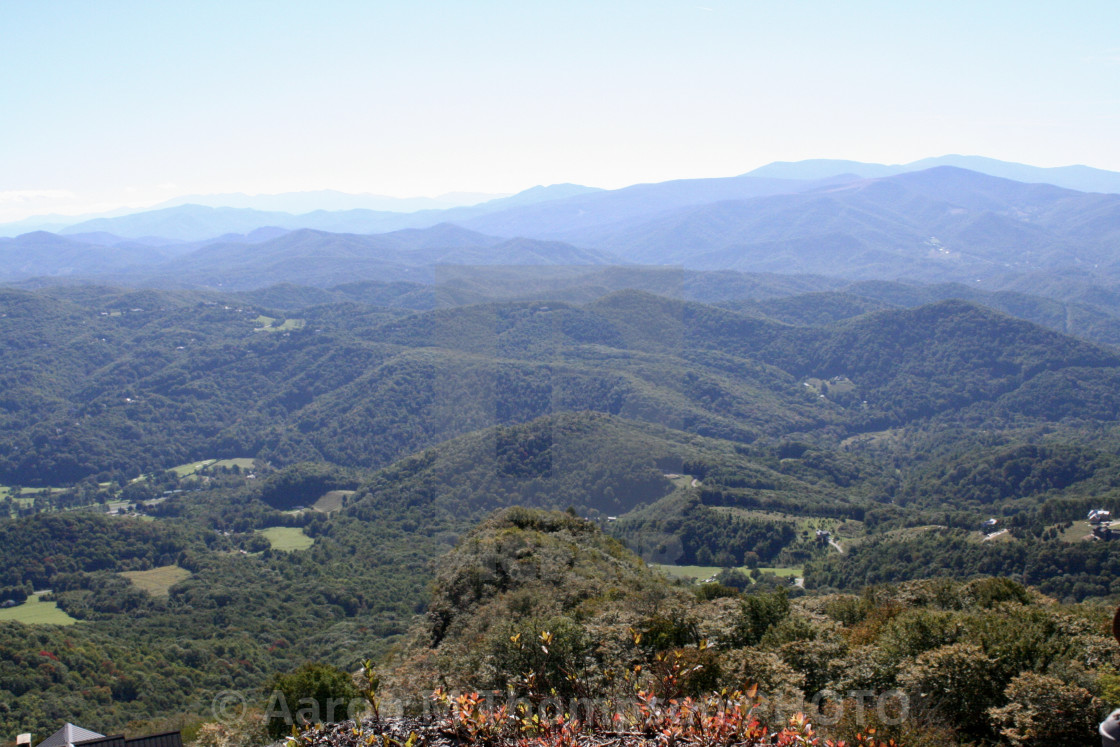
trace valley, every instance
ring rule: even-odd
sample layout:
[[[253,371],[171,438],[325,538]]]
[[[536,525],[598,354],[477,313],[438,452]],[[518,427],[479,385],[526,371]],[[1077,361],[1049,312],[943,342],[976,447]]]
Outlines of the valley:
[[[894,617],[983,627],[990,651],[1013,645],[991,632],[1016,615],[1097,631],[1120,590],[1120,544],[1093,535],[1089,510],[1120,511],[1120,310],[1111,266],[1083,272],[1084,261],[1110,251],[1108,230],[1069,254],[1078,225],[1114,210],[1111,198],[944,169],[810,184],[742,179],[580,193],[474,213],[470,220],[369,236],[300,228],[150,252],[134,246],[113,266],[88,253],[94,272],[50,269],[80,249],[81,234],[20,236],[0,246],[25,258],[0,292],[0,542],[19,551],[0,555],[0,724],[44,732],[60,719],[142,731],[202,728],[215,692],[262,693],[274,676],[313,660],[351,672],[375,658],[399,695],[416,698],[443,676],[474,687],[516,687],[511,667],[526,666],[562,690],[556,670],[502,640],[555,634],[592,691],[618,692],[605,672],[666,656],[701,656],[712,639],[712,672],[734,672],[795,690],[849,681],[808,664],[798,648],[820,640],[851,668],[865,644],[885,669],[867,682],[912,687],[914,660],[938,646],[895,642]],[[1019,660],[985,702],[994,707],[1020,672],[1066,672]],[[657,642],[619,654],[620,619]],[[1112,664],[1095,663],[1078,680],[1105,694]],[[971,712],[952,727],[985,739],[987,718]],[[952,583],[979,596],[950,604]],[[484,616],[507,616],[515,627],[494,629]],[[1076,654],[1062,647],[1055,660],[1073,668]],[[948,252],[928,254],[930,232]],[[1060,647],[1044,634],[1029,646]]]

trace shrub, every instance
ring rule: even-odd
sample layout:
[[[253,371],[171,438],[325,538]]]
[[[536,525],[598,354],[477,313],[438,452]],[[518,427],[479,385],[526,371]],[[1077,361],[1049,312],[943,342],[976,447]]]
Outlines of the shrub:
[[[1068,684],[1054,677],[1024,671],[1010,682],[1004,693],[1009,702],[1006,706],[990,709],[988,713],[994,726],[1009,744],[1017,746],[1042,745],[1049,747],[1076,747],[1100,742],[1097,733],[1100,705],[1099,701],[1086,689]]]
[[[350,717],[348,709],[359,698],[359,693],[349,674],[331,665],[308,662],[290,673],[274,675],[266,686],[271,693],[266,714],[268,734],[275,738],[288,733],[293,725],[304,725],[315,722],[332,722],[344,720]]]
[[[956,643],[931,650],[919,655],[913,665],[899,674],[899,684],[913,695],[926,702],[951,723],[971,733],[981,733],[986,730],[986,712],[999,695],[991,674],[996,663],[978,646],[966,643]]]

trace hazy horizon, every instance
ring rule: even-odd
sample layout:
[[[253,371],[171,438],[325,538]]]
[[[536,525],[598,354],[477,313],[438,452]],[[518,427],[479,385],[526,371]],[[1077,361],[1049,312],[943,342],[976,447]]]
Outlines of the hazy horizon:
[[[823,2],[738,4],[733,2],[529,5],[498,2],[381,4],[338,2],[323,6],[200,3],[179,7],[130,2],[74,3],[58,8],[20,1],[0,5],[0,30],[13,67],[3,86],[7,115],[0,127],[0,223],[45,214],[88,214],[160,204],[179,196],[223,193],[272,194],[326,189],[401,198],[465,192],[508,195],[538,184],[574,183],[611,189],[637,183],[741,174],[771,162],[831,157],[894,165],[950,152],[1047,167],[1077,164],[1120,171],[1120,100],[1115,95],[1120,53],[1110,32],[1120,12],[1110,3],[903,7],[880,1],[837,7]]]

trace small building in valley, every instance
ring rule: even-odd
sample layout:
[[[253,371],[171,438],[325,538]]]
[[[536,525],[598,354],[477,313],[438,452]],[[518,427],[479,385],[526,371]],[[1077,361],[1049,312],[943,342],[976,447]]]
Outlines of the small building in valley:
[[[1111,512],[1103,509],[1094,509],[1089,511],[1087,518],[1091,525],[1097,525],[1103,523],[1111,522]]]

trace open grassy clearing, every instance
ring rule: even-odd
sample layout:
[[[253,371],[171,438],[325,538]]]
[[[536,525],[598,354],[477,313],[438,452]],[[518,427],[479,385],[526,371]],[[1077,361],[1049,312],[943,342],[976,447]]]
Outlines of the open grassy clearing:
[[[167,565],[144,571],[136,571],[122,572],[118,574],[127,579],[135,586],[147,592],[153,596],[168,596],[171,587],[191,576],[191,572],[176,565]]]
[[[65,488],[53,487],[20,487],[20,493],[21,497],[15,500],[31,500],[34,496],[42,493],[60,491],[65,490]],[[14,488],[10,486],[0,486],[0,501],[13,494]]]
[[[1072,543],[1083,541],[1087,539],[1091,536],[1092,528],[1087,520],[1074,521],[1071,526],[1067,529],[1062,530],[1058,537],[1063,541]]]
[[[657,568],[672,577],[699,582],[718,575],[724,568],[715,566],[680,565],[654,564],[650,567]],[[801,577],[803,573],[801,568],[758,567],[758,570],[764,574],[771,574],[781,577]],[[751,575],[752,569],[744,566],[736,569],[747,575]]]
[[[799,568],[760,567],[758,570],[765,574],[772,574],[781,577],[799,577],[803,575],[803,569]]]
[[[671,576],[678,578],[694,580],[703,580],[718,574],[723,568],[715,566],[679,565],[653,564],[654,567],[666,573]]]
[[[208,469],[231,468],[236,467],[242,470],[251,470],[254,468],[255,458],[232,458],[226,459],[218,460],[209,465]]]
[[[263,331],[272,332],[296,330],[304,327],[306,323],[304,319],[296,319],[292,318],[286,319],[278,324],[279,319],[261,315],[253,320],[261,326],[257,327],[254,331]]]
[[[273,549],[281,551],[298,551],[310,548],[314,542],[313,538],[307,536],[301,528],[291,527],[272,527],[258,531],[268,539]]]
[[[343,508],[343,499],[353,494],[357,491],[351,490],[335,490],[327,493],[320,497],[312,506],[314,510],[326,513],[332,512]]]
[[[821,397],[826,397],[851,393],[857,388],[853,382],[846,377],[838,376],[828,380],[816,378],[810,378],[803,382],[803,386]]]
[[[901,528],[873,535],[878,538],[903,539],[934,530],[946,529],[945,525],[924,525],[922,526]],[[868,537],[854,537],[843,542],[844,549],[859,544],[864,541]]]
[[[981,541],[990,542],[1013,542],[1015,539],[1008,529],[1002,529],[993,534],[982,537]]]
[[[792,522],[801,522],[806,518],[791,515],[779,512],[762,510],[748,509],[732,506],[709,506],[714,511],[715,511],[746,519]]]
[[[670,473],[663,475],[672,482],[677,489],[682,489],[690,487],[693,479],[694,478],[690,475]]]
[[[29,597],[23,604],[7,609],[0,609],[0,622],[15,621],[30,625],[42,624],[63,625],[70,625],[79,622],[57,607],[57,603],[53,601],[41,601],[40,596],[36,594]]]
[[[20,509],[27,508],[33,505],[34,500],[34,496],[21,495],[20,497],[12,497],[10,492],[0,492],[0,501],[7,499],[12,500],[15,509]],[[8,516],[14,516],[16,515],[14,511],[8,513]],[[0,514],[1,517],[5,514]]]
[[[216,462],[216,459],[207,459],[174,467],[170,469],[179,477],[185,477],[196,473],[205,468],[210,466]]]
[[[865,534],[865,527],[862,521],[850,519],[835,519],[831,518],[798,516],[774,511],[758,510],[729,506],[709,506],[712,510],[740,518],[754,520],[795,523],[799,531],[809,530],[814,531],[820,529],[832,532],[834,536],[847,538],[860,537]]]

